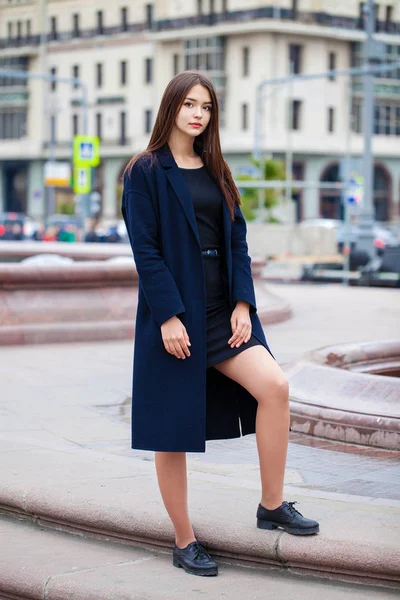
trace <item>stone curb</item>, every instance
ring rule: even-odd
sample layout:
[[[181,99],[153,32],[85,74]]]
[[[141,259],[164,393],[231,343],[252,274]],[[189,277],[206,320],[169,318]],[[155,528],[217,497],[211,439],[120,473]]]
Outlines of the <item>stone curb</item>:
[[[87,451],[74,452],[76,461],[82,460],[91,470],[92,480],[76,478],[48,480],[48,473],[41,479],[41,475],[27,483],[15,478],[15,473],[4,473],[0,495],[0,509],[7,514],[30,519],[39,526],[78,533],[130,545],[139,542],[170,549],[173,542],[173,531],[159,496],[152,465],[136,459],[130,459]],[[264,532],[255,527],[255,515],[243,515],[243,503],[250,501],[256,507],[257,492],[242,489],[239,495],[223,482],[212,482],[212,493],[216,496],[230,494],[230,509],[206,504],[210,489],[201,477],[191,474],[190,486],[198,485],[193,520],[196,536],[214,555],[249,561],[264,566],[269,565],[304,574],[312,574],[325,577],[400,587],[400,547],[384,543],[379,535],[369,537],[367,528],[365,540],[345,538],[322,532],[316,536],[293,536],[280,530]],[[42,449],[41,458],[56,465],[57,457],[53,458],[54,452]],[[324,509],[329,510],[329,501],[325,499],[307,500],[303,502],[314,502],[314,508],[327,503]],[[372,506],[364,505],[366,518],[371,517]],[[90,466],[90,454],[102,462]],[[132,476],[121,476],[128,465]],[[379,517],[374,513],[374,518],[377,522]]]
[[[290,382],[291,418],[291,430],[331,439],[393,450],[400,450],[400,413],[398,403],[400,395],[400,381],[398,377],[390,376],[399,370],[400,343],[398,340],[381,340],[373,342],[366,342],[329,346],[309,352],[284,365],[284,371]],[[380,368],[386,377],[376,375],[373,370],[380,372]]]
[[[84,274],[92,271],[94,288],[78,290],[75,282],[65,289],[66,295],[60,290],[31,289],[15,290],[13,287],[0,293],[0,313],[3,308],[3,321],[4,325],[0,326],[0,346],[33,344],[64,343],[133,339],[137,298],[137,292],[133,284],[136,274],[132,267],[124,265],[105,265],[100,263],[94,268],[87,264],[73,265],[74,278],[85,286]],[[281,322],[292,317],[290,305],[277,296],[267,291],[262,283],[256,280],[255,287],[260,321],[264,325]],[[45,269],[47,279],[57,275],[58,269]],[[31,269],[26,267],[23,272],[32,279]],[[112,283],[115,273],[120,279],[114,282],[114,287],[108,285]],[[115,297],[118,297],[119,307],[115,306]],[[5,267],[8,276],[13,270]],[[31,305],[31,313],[24,308]],[[108,282],[106,287],[102,279]],[[13,309],[13,301],[17,305]],[[18,275],[23,279],[23,273]],[[123,281],[124,273],[127,279]]]

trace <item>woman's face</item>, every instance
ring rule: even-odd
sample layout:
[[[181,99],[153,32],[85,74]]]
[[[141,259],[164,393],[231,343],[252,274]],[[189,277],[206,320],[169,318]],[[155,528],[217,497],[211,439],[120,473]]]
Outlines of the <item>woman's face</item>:
[[[175,121],[176,128],[192,137],[196,137],[204,131],[210,121],[212,106],[211,96],[207,88],[198,83],[190,89],[179,111]]]

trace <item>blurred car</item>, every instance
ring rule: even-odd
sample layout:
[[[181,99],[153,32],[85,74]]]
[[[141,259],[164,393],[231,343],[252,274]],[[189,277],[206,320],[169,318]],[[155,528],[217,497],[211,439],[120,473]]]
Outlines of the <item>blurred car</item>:
[[[76,215],[60,214],[55,213],[46,218],[45,223],[45,227],[54,226],[62,227],[66,225],[73,225],[77,227],[77,229],[83,229],[83,221],[82,217]]]
[[[80,242],[84,226],[84,221],[82,217],[76,215],[60,214],[55,213],[46,218],[44,225],[45,232],[51,232],[50,238],[55,235],[57,230],[63,235],[69,233],[76,232],[76,240]],[[71,241],[73,240],[68,239],[67,239],[61,241]]]
[[[329,219],[317,218],[315,219],[308,219],[301,222],[299,227],[324,227],[335,230],[337,243],[339,252],[342,253],[346,237],[346,225],[341,219]],[[394,229],[376,222],[373,227],[374,240],[374,244],[377,249],[382,249],[386,247],[400,246],[400,233],[396,233]],[[361,229],[357,224],[353,223],[349,225],[349,233],[350,249],[356,248]]]
[[[10,212],[0,213],[0,239],[7,240],[25,240],[31,238],[40,226],[40,222],[36,221],[24,213]],[[19,233],[15,234],[17,229],[19,229]],[[13,232],[14,229],[15,235]]]

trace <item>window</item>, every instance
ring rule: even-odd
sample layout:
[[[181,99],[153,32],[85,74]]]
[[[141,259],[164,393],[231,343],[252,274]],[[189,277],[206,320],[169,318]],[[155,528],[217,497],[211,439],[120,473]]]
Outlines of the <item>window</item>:
[[[393,6],[387,6],[386,9],[386,19],[385,17],[386,25],[386,31],[391,31],[391,26],[393,18]]]
[[[13,24],[12,22],[8,22],[8,39],[11,39],[13,36]]]
[[[242,50],[242,76],[245,77],[249,75],[249,57],[250,51],[249,47],[243,47]]]
[[[120,64],[120,84],[122,85],[126,85],[127,81],[127,61],[121,61]]]
[[[101,88],[103,83],[103,67],[102,63],[97,63],[96,66],[96,84],[97,88]]]
[[[173,74],[174,76],[178,74],[179,72],[179,54],[174,54],[173,57]]]
[[[400,136],[400,101],[379,99],[375,101],[374,112],[374,135]],[[352,130],[358,133],[362,133],[363,128],[362,117],[362,106],[363,102],[361,98],[353,98],[352,107]]]
[[[104,34],[103,19],[103,12],[104,11],[100,10],[98,11],[97,12],[97,31],[98,35],[102,35]]]
[[[289,44],[289,72],[293,74],[300,74],[302,69],[302,46],[297,44]]]
[[[73,37],[78,37],[80,36],[79,23],[79,14],[75,14],[77,13],[73,14],[73,31],[72,33]]]
[[[364,8],[365,2],[360,2],[359,5],[359,24],[360,28],[364,29]]]
[[[396,114],[395,121],[395,134],[396,136],[400,136],[400,106],[396,106],[398,107],[395,107],[395,116]]]
[[[197,0],[197,13],[199,16],[203,14],[203,4],[202,0]]]
[[[27,113],[25,109],[17,107],[15,108],[10,108],[0,109],[0,139],[20,139],[26,136]]]
[[[145,81],[146,83],[150,83],[152,80],[152,58],[146,58],[145,61]]]
[[[302,102],[298,100],[294,100],[292,101],[291,120],[291,129],[294,130],[299,130],[301,125],[301,110]]]
[[[151,133],[152,119],[152,111],[151,109],[147,109],[146,111],[145,109],[145,132],[146,134]]]
[[[328,65],[328,70],[331,71],[336,69],[336,53],[334,52],[329,52]],[[334,81],[336,77],[334,76],[336,75],[330,75],[328,76],[329,80]]]
[[[292,0],[292,17],[293,19],[297,19],[298,13],[298,0]]]
[[[10,69],[15,70],[22,71],[26,71],[28,68],[28,57],[21,57],[11,56],[6,58],[0,58],[0,68]],[[16,79],[6,76],[0,76],[0,87],[27,87],[28,83],[28,79]]]
[[[26,23],[26,33],[28,38],[31,37],[31,20],[27,20]]]
[[[121,110],[120,115],[120,145],[126,145],[127,141],[126,136],[126,112]]]
[[[215,0],[210,0],[209,11],[210,14],[214,14],[215,12]]]
[[[153,4],[151,3],[152,4],[147,4],[145,5],[146,15],[146,28],[148,29],[152,29],[153,25]]]
[[[53,40],[57,39],[57,19],[54,15],[52,18],[51,16],[51,37]]]
[[[79,65],[73,65],[72,70],[72,77],[75,78],[79,78]],[[73,88],[75,89],[79,87],[77,83],[73,83]]]
[[[128,30],[128,8],[126,7],[122,7],[121,10],[121,23],[122,31],[125,32]]]
[[[222,0],[222,12],[227,12],[228,10],[228,0]]]
[[[361,104],[359,100],[353,98],[352,103],[351,126],[352,131],[359,134],[362,132],[362,115]]]
[[[22,35],[22,23],[21,21],[17,21],[17,39],[21,39]]]
[[[248,105],[247,103],[243,103],[242,106],[242,130],[247,130],[248,128]]]
[[[329,107],[328,110],[328,130],[330,133],[334,132],[335,122],[334,124],[335,110],[333,107]]]
[[[50,142],[54,144],[56,141],[56,119],[55,115],[51,115],[50,120]]]
[[[73,134],[74,136],[79,134],[79,123],[78,116],[77,114],[73,114],[72,117],[72,128]]]
[[[96,113],[96,134],[99,138],[101,141],[102,137],[102,114],[100,113]]]
[[[225,69],[225,60],[226,38],[223,36],[214,36],[208,35],[208,37],[190,38],[184,40],[183,45],[183,64],[180,65],[182,70],[190,70],[194,69],[209,72],[212,76],[218,98],[220,110],[220,126],[224,128],[226,83],[227,77]],[[238,64],[238,72],[242,69]],[[240,53],[237,62],[241,60]]]
[[[50,83],[50,89],[51,91],[55,91],[56,89],[56,82],[55,80],[51,80]],[[50,73],[52,76],[56,76],[57,71],[58,70],[54,67],[50,69]]]

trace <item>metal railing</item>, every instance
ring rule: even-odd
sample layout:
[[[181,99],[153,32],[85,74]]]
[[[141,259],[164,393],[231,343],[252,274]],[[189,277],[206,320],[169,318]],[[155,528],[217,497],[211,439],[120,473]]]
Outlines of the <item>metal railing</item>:
[[[95,37],[107,37],[125,33],[139,33],[146,29],[145,23],[133,23],[126,26],[122,25],[103,27],[101,31],[98,28],[74,30],[59,32],[50,32],[44,36],[47,42],[65,42],[73,40],[88,39]],[[40,46],[41,34],[37,34],[18,38],[6,38],[0,39],[0,49],[17,48],[28,46]]]
[[[154,20],[151,31],[155,32],[201,26],[210,26],[225,23],[240,23],[264,19],[292,21],[304,24],[343,29],[354,29],[363,30],[363,20],[359,17],[351,17],[336,15],[324,12],[310,11],[298,11],[270,6],[251,9],[196,15],[188,17]],[[63,42],[75,39],[88,39],[99,36],[104,37],[116,35],[123,33],[138,33],[149,29],[144,21],[139,23],[121,24],[107,27],[73,30],[58,32],[49,32],[46,37],[48,42]],[[6,39],[0,39],[0,49],[13,48],[28,46],[39,46],[41,37],[40,33],[28,36]],[[376,20],[376,31],[396,34],[400,34],[400,22]]]

